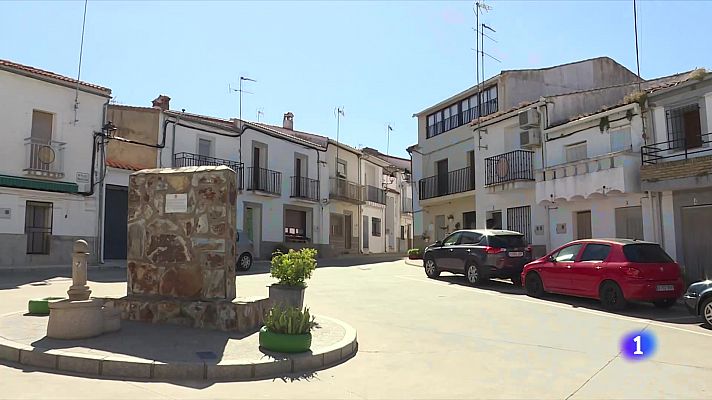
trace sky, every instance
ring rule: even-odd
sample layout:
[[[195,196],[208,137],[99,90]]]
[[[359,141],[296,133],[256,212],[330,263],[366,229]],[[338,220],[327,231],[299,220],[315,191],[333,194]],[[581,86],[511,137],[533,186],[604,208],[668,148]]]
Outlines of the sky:
[[[284,112],[294,112],[294,129],[337,137],[336,107],[343,107],[346,115],[341,117],[339,140],[353,146],[367,146],[387,151],[386,125],[391,124],[389,153],[407,158],[406,147],[417,142],[417,121],[412,115],[475,84],[474,1],[368,1],[290,2],[106,1],[88,1],[81,79],[111,88],[116,103],[146,107],[160,94],[171,96],[171,109],[226,118],[238,117],[239,96],[228,88],[237,84],[241,75],[258,81],[244,84],[242,112],[244,120],[259,120],[281,126]],[[493,1],[480,20],[497,31],[485,40],[485,51],[500,61],[487,58],[484,65],[487,78],[505,69],[537,68],[607,55],[635,72],[636,67],[632,1]],[[0,57],[76,78],[85,1],[0,1]],[[707,40],[712,1],[638,1],[638,26],[641,76],[647,79],[701,67],[712,68],[712,41]]]

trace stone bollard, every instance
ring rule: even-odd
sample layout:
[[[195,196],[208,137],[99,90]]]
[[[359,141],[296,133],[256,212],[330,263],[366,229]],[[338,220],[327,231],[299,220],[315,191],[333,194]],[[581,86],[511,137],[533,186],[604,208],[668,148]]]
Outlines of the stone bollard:
[[[76,240],[73,246],[72,263],[72,277],[73,283],[67,293],[70,300],[75,301],[88,300],[90,296],[91,292],[87,283],[87,260],[89,253],[89,248],[87,242],[83,240]]]

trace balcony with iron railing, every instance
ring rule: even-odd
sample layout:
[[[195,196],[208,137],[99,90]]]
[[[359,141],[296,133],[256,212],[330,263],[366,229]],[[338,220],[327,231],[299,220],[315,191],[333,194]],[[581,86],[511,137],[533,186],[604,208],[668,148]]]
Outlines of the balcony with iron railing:
[[[54,141],[48,141],[29,137],[25,139],[26,160],[24,172],[30,175],[52,178],[63,178],[65,174],[63,167],[65,143]]]
[[[470,166],[453,171],[451,171],[446,174],[437,175],[421,179],[418,183],[419,185],[419,199],[423,200],[466,192],[475,189],[474,174],[474,169]]]
[[[534,181],[533,158],[533,152],[526,150],[516,150],[494,156],[485,159],[485,185],[486,187],[520,181]]]
[[[640,172],[644,190],[661,190],[666,189],[664,181],[679,179],[692,179],[706,175],[712,174],[712,132],[702,135],[691,135],[687,137],[683,135],[674,139],[647,145],[641,147],[641,160],[642,166]]]
[[[198,166],[226,166],[234,170],[237,176],[237,186],[238,190],[242,190],[244,187],[243,183],[244,181],[244,167],[243,163],[236,161],[212,157],[186,152],[179,152],[174,155],[173,163],[173,167],[177,168],[181,167]]]
[[[317,180],[304,177],[292,176],[291,178],[291,192],[290,197],[309,201],[318,202],[320,198],[319,195],[319,181]]]
[[[281,174],[280,172],[258,167],[247,167],[247,190],[250,190],[270,195],[274,195],[278,196],[281,195]]]
[[[367,201],[385,205],[386,201],[386,191],[381,188],[369,185],[364,186],[365,196],[365,200]]]
[[[363,187],[357,183],[349,181],[344,178],[330,178],[329,198],[336,200],[339,200],[356,204],[359,204],[363,203]]]

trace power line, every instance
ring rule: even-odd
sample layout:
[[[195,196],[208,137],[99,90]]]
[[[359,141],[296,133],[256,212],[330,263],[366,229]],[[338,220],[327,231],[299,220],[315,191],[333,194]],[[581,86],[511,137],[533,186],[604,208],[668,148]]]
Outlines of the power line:
[[[79,85],[81,73],[81,69],[83,53],[83,45],[84,41],[85,29],[87,10],[88,0],[85,0],[83,16],[82,29],[80,45],[79,59],[78,66],[78,72],[77,76],[75,92],[74,115],[74,125],[78,122],[77,116],[79,103],[78,100]]]

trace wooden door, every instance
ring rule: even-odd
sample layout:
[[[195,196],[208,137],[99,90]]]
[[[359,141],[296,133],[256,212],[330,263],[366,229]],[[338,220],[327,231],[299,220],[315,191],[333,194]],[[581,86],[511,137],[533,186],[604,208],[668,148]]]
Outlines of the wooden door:
[[[591,239],[592,237],[591,214],[591,210],[587,211],[576,212],[576,239]]]
[[[701,147],[702,145],[701,126],[699,109],[693,109],[695,110],[688,111],[683,114],[683,123],[686,147],[688,149]]]

